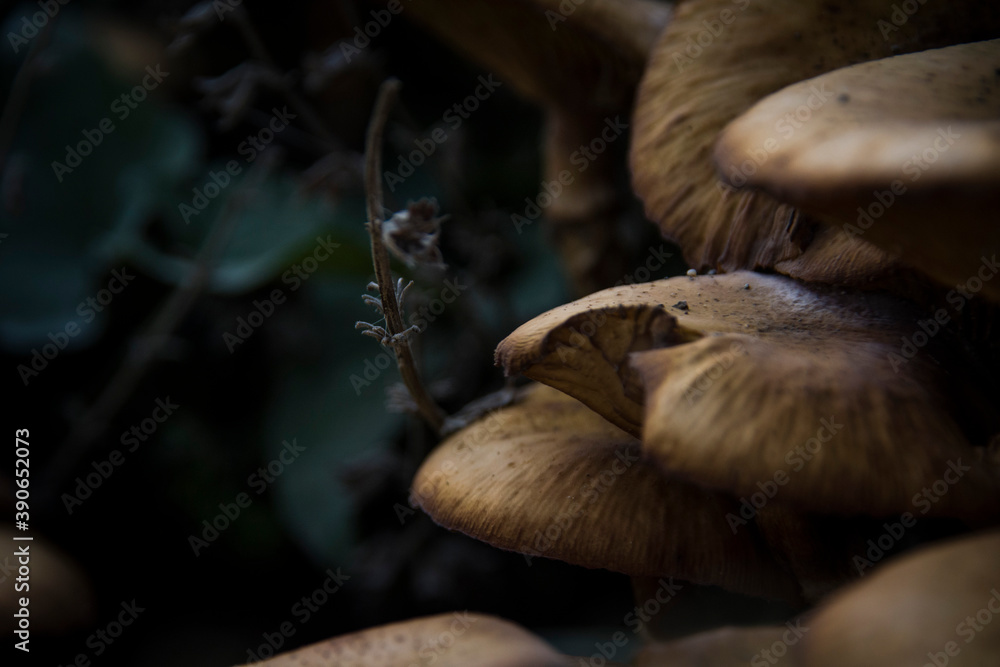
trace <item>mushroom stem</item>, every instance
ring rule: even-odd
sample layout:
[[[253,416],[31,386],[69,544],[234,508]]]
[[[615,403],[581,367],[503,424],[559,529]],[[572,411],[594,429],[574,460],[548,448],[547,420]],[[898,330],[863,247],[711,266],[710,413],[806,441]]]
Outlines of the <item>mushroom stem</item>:
[[[388,79],[380,87],[366,138],[366,160],[365,181],[368,221],[366,225],[371,238],[372,258],[386,321],[386,328],[401,376],[421,415],[436,432],[440,432],[445,415],[430,395],[420,379],[406,335],[391,273],[389,256],[382,238],[382,216],[383,204],[382,185],[380,180],[382,139],[385,125],[392,106],[398,96],[400,82],[396,79]]]
[[[558,187],[546,212],[550,235],[575,293],[579,296],[587,295],[610,285],[628,269],[628,252],[622,245],[616,218],[624,207],[620,189],[616,187],[615,170],[621,168],[622,161],[613,154],[623,149],[624,139],[608,148],[611,155],[581,154],[580,149],[588,146],[595,140],[603,141],[601,133],[609,122],[620,116],[593,114],[572,114],[557,108],[550,108],[547,115],[543,181],[546,188]],[[577,161],[588,156],[597,158],[582,167]]]

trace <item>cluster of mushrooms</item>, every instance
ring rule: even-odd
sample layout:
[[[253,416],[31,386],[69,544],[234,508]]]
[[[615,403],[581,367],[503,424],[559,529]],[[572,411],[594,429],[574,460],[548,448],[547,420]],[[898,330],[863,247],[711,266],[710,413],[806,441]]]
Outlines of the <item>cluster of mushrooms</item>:
[[[582,298],[526,322],[499,344],[495,360],[505,373],[533,379],[512,404],[447,437],[426,460],[413,482],[412,501],[442,525],[511,551],[630,574],[638,582],[670,578],[798,604],[805,631],[788,637],[790,626],[721,629],[678,640],[648,642],[637,665],[836,665],[998,665],[1000,660],[1000,422],[997,375],[1000,359],[993,333],[1000,287],[1000,39],[1000,5],[967,1],[688,0],[671,4],[640,0],[423,0],[405,5],[405,13],[545,109],[545,181],[562,172],[572,151],[599,135],[604,119],[618,115],[629,119],[631,184],[651,221],[685,253],[690,275],[593,291],[615,260],[615,220],[623,197],[614,176],[623,165],[597,159],[546,211],[546,222]],[[489,616],[441,616],[386,626],[324,642],[268,661],[275,665],[410,665],[432,654],[436,665],[578,665],[521,628]],[[928,521],[945,521],[952,533],[896,555],[895,546],[914,543]]]

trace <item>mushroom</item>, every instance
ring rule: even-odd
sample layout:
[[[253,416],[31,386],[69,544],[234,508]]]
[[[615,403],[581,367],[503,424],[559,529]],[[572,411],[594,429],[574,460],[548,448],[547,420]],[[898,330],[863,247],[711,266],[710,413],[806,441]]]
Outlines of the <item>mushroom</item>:
[[[526,98],[544,108],[546,119],[542,186],[511,219],[519,233],[543,212],[551,226],[555,241],[576,291],[583,295],[611,283],[623,273],[626,254],[616,229],[616,218],[625,198],[617,185],[621,164],[610,156],[600,157],[600,153],[626,143],[627,116],[634,90],[654,40],[671,14],[668,5],[650,0],[588,0],[582,4],[556,0],[513,0],[501,3],[484,0],[424,0],[406,7],[406,13],[471,59],[478,62]]]
[[[831,224],[831,230],[845,238],[864,238],[944,283],[957,283],[971,293],[979,290],[995,301],[1000,300],[1000,280],[991,280],[1000,270],[995,258],[1000,242],[996,211],[1000,209],[1000,39],[931,50],[859,64],[795,84],[760,101],[724,129],[714,152],[719,175],[731,185],[758,188]],[[755,165],[753,154],[770,141],[772,149],[763,162]],[[790,132],[778,142],[773,139],[774,129],[785,122]],[[809,119],[796,123],[796,114],[804,109]],[[816,103],[816,91],[822,91],[825,103]]]
[[[590,568],[604,568],[638,577],[673,576],[697,583],[712,584],[745,594],[797,600],[796,586],[760,545],[753,528],[733,534],[725,516],[738,510],[730,497],[664,477],[658,469],[641,458],[639,442],[564,393],[539,385],[527,390],[522,402],[499,411],[445,440],[424,462],[412,483],[411,500],[440,524],[502,548],[529,555],[549,557]]]
[[[454,612],[375,627],[310,645],[255,664],[271,667],[405,667],[434,664],[440,667],[466,667],[473,664],[484,667],[565,667],[576,664],[576,660],[559,654],[546,643],[517,625],[493,616],[463,612]]]
[[[851,286],[895,285],[907,276],[895,276],[896,259],[861,238],[851,237],[798,213],[794,208],[760,192],[733,192],[719,182],[711,162],[711,150],[721,129],[764,96],[796,82],[841,67],[876,58],[1000,35],[1000,9],[995,4],[974,2],[921,4],[911,15],[881,0],[842,3],[813,0],[693,0],[680,4],[655,47],[638,90],[630,158],[634,188],[644,203],[648,218],[658,223],[664,236],[679,244],[689,264],[699,271],[753,269],[778,272],[804,280]],[[768,155],[792,127],[776,127],[772,141],[758,146],[754,164],[771,161]]]
[[[608,289],[544,314],[517,329],[498,346],[497,360],[507,373],[520,372],[575,396],[613,423],[626,422],[629,432],[642,434],[643,450],[667,473],[746,498],[772,485],[801,512],[882,516],[913,509],[915,495],[961,469],[961,482],[928,506],[927,515],[957,516],[973,522],[996,517],[1000,510],[1000,471],[995,463],[983,459],[984,447],[998,427],[990,385],[944,330],[930,339],[919,326],[920,312],[897,298],[806,285],[785,277],[738,272],[719,276],[684,277]],[[685,300],[685,310],[662,308]],[[635,416],[640,405],[644,413],[640,423]]]
[[[1000,531],[993,530],[925,547],[895,559],[864,579],[840,591],[817,611],[808,622],[809,630],[798,650],[802,666],[823,667],[837,665],[892,667],[908,665],[1000,665]]]
[[[654,642],[645,647],[635,660],[636,667],[741,667],[774,664],[780,659],[783,667],[799,667],[800,663],[791,656],[786,657],[791,647],[798,643],[808,630],[803,628],[799,622],[794,621],[782,626],[744,627],[724,627],[667,642]]]

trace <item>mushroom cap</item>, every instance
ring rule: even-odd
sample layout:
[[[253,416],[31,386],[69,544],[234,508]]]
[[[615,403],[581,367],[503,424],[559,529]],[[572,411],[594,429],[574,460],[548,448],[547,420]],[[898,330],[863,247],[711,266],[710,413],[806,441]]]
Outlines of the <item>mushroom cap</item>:
[[[790,86],[762,100],[726,127],[716,145],[715,158],[720,177],[762,190],[831,224],[842,236],[866,239],[940,281],[964,283],[976,275],[984,255],[990,258],[1000,247],[1000,227],[996,223],[1000,200],[1000,39],[920,52],[853,65]],[[748,175],[739,168],[766,144],[767,158]],[[1000,301],[1000,280],[983,280],[983,294]],[[774,129],[782,126],[788,131],[778,139]]]
[[[523,401],[479,421],[445,440],[424,462],[413,481],[411,500],[440,524],[502,548],[534,556],[551,557],[588,568],[604,568],[636,576],[672,576],[699,583],[711,584],[752,595],[793,599],[798,595],[794,582],[778,569],[751,529],[733,535],[725,516],[736,510],[730,497],[678,481],[666,479],[656,467],[641,459],[639,442],[567,395],[543,385],[529,388]]]
[[[508,376],[520,374],[561,390],[579,400],[616,426],[637,437],[641,436],[643,417],[643,390],[640,377],[627,361],[630,353],[665,345],[688,333],[677,328],[677,320],[668,313],[662,302],[649,298],[649,293],[629,286],[604,290],[546,312],[521,325],[498,345],[494,358]]]
[[[754,627],[723,627],[667,642],[655,642],[645,646],[636,659],[636,667],[744,667],[748,665],[769,664],[762,653],[789,635],[790,626],[781,625]],[[781,665],[785,667],[796,667],[799,663],[783,655]],[[790,636],[795,637],[794,631]]]
[[[895,260],[863,239],[849,237],[760,192],[733,192],[720,185],[710,155],[720,130],[761,98],[791,84],[837,68],[880,57],[997,36],[1000,25],[1000,7],[992,3],[964,2],[920,5],[919,10],[898,24],[892,22],[893,7],[881,0],[835,3],[818,0],[692,0],[680,3],[656,45],[639,88],[634,119],[631,161],[634,189],[644,202],[647,216],[658,224],[664,236],[679,244],[689,264],[699,270],[714,268],[774,270],[804,280],[863,287],[874,281],[892,283]]]
[[[913,510],[915,495],[942,478],[955,465],[970,465],[983,459],[984,445],[998,428],[990,386],[941,327],[930,338],[919,325],[924,315],[901,300],[882,295],[846,293],[821,286],[809,286],[781,276],[740,272],[717,276],[684,277],[608,289],[549,312],[521,326],[499,345],[497,357],[508,373],[520,372],[573,395],[610,420],[642,433],[644,452],[670,474],[744,497],[760,492],[760,485],[777,484],[782,499],[804,512],[881,515]],[[976,520],[1000,513],[1000,471],[986,459],[966,473],[927,513]],[[638,406],[643,406],[642,423],[636,423]]]
[[[818,609],[808,624],[809,630],[800,646],[802,663],[811,667],[850,665],[854,667],[890,667],[927,664],[1000,665],[1000,593],[1000,532],[994,530],[930,546],[894,559],[859,582],[845,588]]]
[[[543,641],[519,626],[497,617],[466,612],[454,612],[380,626],[313,644],[255,664],[271,667],[409,667],[415,664],[431,664],[430,657],[438,667],[466,667],[473,664],[485,667],[565,667],[571,663]]]
[[[652,0],[589,0],[583,3],[572,3],[572,13],[565,12],[562,0],[509,0],[503,3],[484,0],[424,0],[406,7],[406,15],[425,25],[442,39],[510,84],[523,96],[543,106],[571,110],[616,108],[629,101],[653,42],[670,15],[670,5]]]

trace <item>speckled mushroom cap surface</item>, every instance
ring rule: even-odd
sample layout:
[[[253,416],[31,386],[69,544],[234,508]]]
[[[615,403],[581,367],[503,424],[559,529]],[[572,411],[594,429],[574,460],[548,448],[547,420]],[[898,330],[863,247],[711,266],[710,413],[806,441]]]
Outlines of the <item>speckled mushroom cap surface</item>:
[[[520,402],[485,417],[442,442],[425,461],[412,482],[411,500],[440,524],[496,546],[532,556],[553,558],[590,568],[604,568],[636,576],[674,576],[689,581],[716,585],[746,594],[789,599],[799,596],[794,581],[778,567],[752,529],[733,534],[726,516],[738,510],[732,497],[663,476],[662,471],[641,456],[640,443],[570,396],[546,386],[536,385],[526,390]]]

